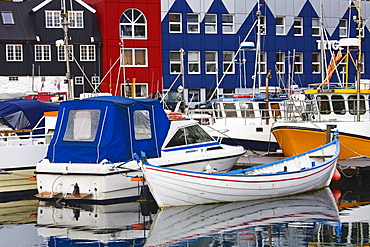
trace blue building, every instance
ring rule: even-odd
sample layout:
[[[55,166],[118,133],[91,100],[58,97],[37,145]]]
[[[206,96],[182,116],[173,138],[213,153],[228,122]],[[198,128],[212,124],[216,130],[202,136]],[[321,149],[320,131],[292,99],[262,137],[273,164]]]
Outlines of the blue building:
[[[364,25],[362,34],[361,59],[362,67],[361,78],[370,78],[370,70],[365,62],[370,61],[366,37],[369,36],[370,1],[356,0],[267,0],[162,0],[162,24],[163,88],[175,90],[184,83],[185,93],[185,100],[193,102],[203,102],[211,96],[217,87],[219,94],[249,92],[254,87],[264,87],[267,73],[271,69],[272,76],[269,82],[269,86],[284,88],[293,85],[306,88],[309,84],[322,82],[327,74],[327,68],[332,56],[337,56],[340,49],[339,44],[340,39],[349,37],[356,38],[359,26]],[[346,75],[345,60],[338,60],[338,72],[334,72],[330,82],[341,82],[347,77],[350,82],[354,82],[356,78],[356,69],[351,65]],[[254,46],[247,49],[240,49],[242,41],[253,42]],[[353,59],[356,60],[357,51],[352,51]],[[183,76],[181,76],[181,66],[185,66]],[[320,52],[321,43],[325,52]],[[359,8],[363,17],[359,18]]]

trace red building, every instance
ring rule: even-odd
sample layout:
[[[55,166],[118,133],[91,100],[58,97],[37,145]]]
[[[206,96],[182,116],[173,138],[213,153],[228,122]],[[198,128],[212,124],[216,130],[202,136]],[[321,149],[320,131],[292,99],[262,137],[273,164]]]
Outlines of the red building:
[[[103,71],[101,77],[103,81],[101,85],[101,92],[108,92],[114,95],[132,97],[132,85],[135,85],[135,97],[145,97],[150,94],[158,91],[162,91],[162,57],[161,24],[161,4],[159,0],[86,0],[84,1],[97,10],[95,14],[97,18],[102,38],[102,69]]]

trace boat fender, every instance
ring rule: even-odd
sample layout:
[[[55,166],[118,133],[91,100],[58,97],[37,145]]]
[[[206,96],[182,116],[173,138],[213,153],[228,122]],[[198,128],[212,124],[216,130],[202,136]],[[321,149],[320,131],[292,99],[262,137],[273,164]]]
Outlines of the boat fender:
[[[337,168],[335,168],[334,173],[332,179],[332,181],[339,181],[341,178],[341,176]]]
[[[140,160],[139,156],[135,153],[133,154],[135,161],[136,159],[137,164],[138,162],[139,164]]]

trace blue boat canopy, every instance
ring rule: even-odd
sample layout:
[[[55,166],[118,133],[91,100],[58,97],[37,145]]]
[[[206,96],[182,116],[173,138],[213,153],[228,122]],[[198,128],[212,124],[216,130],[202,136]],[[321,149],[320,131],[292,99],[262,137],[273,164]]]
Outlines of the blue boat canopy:
[[[170,126],[170,122],[159,101],[154,99],[133,99],[116,96],[101,96],[79,100],[62,102],[59,111],[55,131],[47,152],[47,157],[51,162],[58,163],[98,163],[105,159],[112,162],[123,162],[132,158],[134,153],[140,154],[142,150],[150,157],[156,157],[160,156],[161,148],[166,137]]]
[[[3,123],[8,126],[14,130],[33,129],[34,127],[41,128],[32,132],[35,134],[43,134],[46,130],[42,129],[45,125],[44,119],[41,118],[44,116],[44,112],[54,111],[58,111],[59,105],[52,103],[43,102],[35,100],[29,99],[14,99],[0,102],[0,118]],[[41,122],[39,123],[40,119],[42,119]]]

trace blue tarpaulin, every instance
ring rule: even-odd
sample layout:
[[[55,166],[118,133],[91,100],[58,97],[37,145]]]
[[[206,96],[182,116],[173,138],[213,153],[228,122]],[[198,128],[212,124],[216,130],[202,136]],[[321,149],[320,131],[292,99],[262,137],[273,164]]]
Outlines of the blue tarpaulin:
[[[54,111],[58,111],[59,105],[52,103],[41,102],[36,100],[26,99],[16,99],[14,100],[9,100],[0,102],[0,117],[2,122],[11,128],[15,130],[27,129],[31,129],[35,127],[44,114],[44,112]],[[34,134],[40,134],[44,133],[44,129],[34,131]],[[43,119],[37,127],[44,127],[44,121]]]
[[[170,122],[159,101],[154,99],[132,99],[116,96],[101,96],[80,100],[61,102],[55,131],[47,152],[47,157],[51,162],[58,163],[98,163],[105,159],[112,162],[123,162],[128,160],[133,157],[133,153],[139,154],[143,151],[150,157],[158,157],[163,143],[169,130]]]

